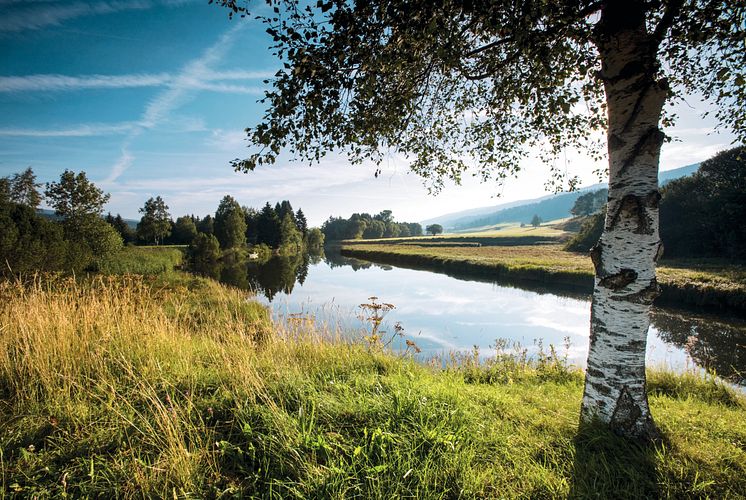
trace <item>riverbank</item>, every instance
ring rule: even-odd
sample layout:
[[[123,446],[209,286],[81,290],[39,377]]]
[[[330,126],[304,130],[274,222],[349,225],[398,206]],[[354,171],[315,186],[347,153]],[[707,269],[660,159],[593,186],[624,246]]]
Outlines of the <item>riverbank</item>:
[[[746,497],[746,402],[719,383],[701,376],[654,371],[649,374],[650,405],[665,440],[651,445],[629,444],[599,429],[577,429],[583,374],[562,362],[562,355],[548,352],[533,362],[519,352],[499,352],[493,360],[479,366],[469,354],[430,366],[356,343],[340,342],[315,329],[310,321],[297,320],[286,326],[271,323],[266,310],[243,291],[176,272],[151,277],[101,276],[87,280],[41,279],[25,284],[5,282],[0,285],[0,483],[0,496],[21,497],[200,497],[251,496],[293,498],[592,497]]]
[[[340,249],[342,255],[382,263],[430,270],[453,275],[472,275],[497,281],[533,284],[542,287],[556,287],[582,293],[591,293],[593,285],[593,266],[588,256],[566,251],[558,244],[465,247],[441,245],[435,246],[418,245],[414,241],[407,244],[358,244],[347,241]],[[661,296],[655,301],[657,305],[725,311],[740,315],[746,315],[746,266],[729,264],[715,259],[666,260],[658,266],[658,280],[662,289]]]

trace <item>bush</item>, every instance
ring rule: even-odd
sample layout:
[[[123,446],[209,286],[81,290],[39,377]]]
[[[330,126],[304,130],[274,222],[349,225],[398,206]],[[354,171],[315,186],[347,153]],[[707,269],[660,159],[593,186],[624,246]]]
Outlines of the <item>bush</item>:
[[[189,265],[191,270],[198,274],[215,278],[219,277],[220,273],[220,258],[221,256],[220,245],[217,239],[214,235],[203,233],[199,233],[188,249]]]
[[[604,207],[601,212],[588,216],[582,224],[580,230],[565,246],[565,250],[584,253],[589,251],[599,239],[603,231],[606,214],[606,207]]]
[[[38,216],[33,208],[27,206],[8,203],[0,206],[0,261],[2,265],[0,274],[16,274],[37,271],[54,271],[64,269],[70,253],[68,242],[64,241],[62,229],[60,225]]]

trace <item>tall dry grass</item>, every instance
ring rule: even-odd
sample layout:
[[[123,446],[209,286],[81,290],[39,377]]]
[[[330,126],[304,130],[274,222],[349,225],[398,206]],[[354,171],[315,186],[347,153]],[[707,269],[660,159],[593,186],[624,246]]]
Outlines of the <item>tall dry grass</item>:
[[[270,328],[264,308],[252,302],[238,290],[222,287],[209,281],[187,278],[176,284],[149,282],[140,277],[102,277],[82,282],[74,279],[38,276],[27,282],[0,282],[0,390],[5,418],[28,418],[51,422],[54,429],[64,417],[73,428],[96,427],[104,448],[118,445],[131,439],[148,457],[123,457],[120,470],[107,472],[131,476],[132,486],[141,491],[161,491],[166,484],[190,485],[191,480],[215,468],[211,458],[215,453],[213,436],[194,405],[194,397],[206,384],[254,397],[261,392],[261,378],[256,375],[256,363],[251,361]]]

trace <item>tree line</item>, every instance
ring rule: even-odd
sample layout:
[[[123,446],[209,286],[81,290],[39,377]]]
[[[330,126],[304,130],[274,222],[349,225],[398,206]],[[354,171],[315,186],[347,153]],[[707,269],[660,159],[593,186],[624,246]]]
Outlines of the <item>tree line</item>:
[[[159,196],[149,198],[139,210],[142,217],[134,229],[120,214],[103,216],[103,209],[110,197],[88,179],[85,172],[64,171],[58,182],[38,183],[32,168],[0,179],[0,258],[3,274],[15,274],[38,270],[76,272],[95,269],[97,260],[115,254],[126,244],[158,245],[163,244],[189,245],[189,261],[204,269],[212,261],[245,259],[249,254],[264,257],[322,250],[325,235],[317,228],[309,228],[306,217],[301,209],[294,211],[290,202],[285,200],[272,206],[268,201],[260,211],[240,205],[233,197],[225,195],[215,212],[202,218],[192,215],[181,216],[174,221],[164,200]],[[53,219],[37,212],[42,200],[55,210]]]
[[[422,226],[418,223],[396,222],[393,217],[391,210],[384,210],[373,216],[367,213],[355,213],[347,219],[340,217],[331,217],[321,225],[321,230],[327,240],[364,239],[392,238],[399,237],[419,236],[423,234]]]
[[[288,200],[276,203],[273,207],[268,201],[260,211],[240,205],[233,197],[226,195],[221,201],[214,216],[208,215],[203,218],[189,216],[178,219],[174,225],[179,238],[191,238],[188,254],[192,270],[201,274],[215,275],[221,272],[221,267],[229,268],[249,257],[256,259],[266,259],[273,255],[287,256],[300,254],[304,252],[317,253],[323,249],[324,236],[319,228],[309,228],[306,217],[300,207],[296,212]]]

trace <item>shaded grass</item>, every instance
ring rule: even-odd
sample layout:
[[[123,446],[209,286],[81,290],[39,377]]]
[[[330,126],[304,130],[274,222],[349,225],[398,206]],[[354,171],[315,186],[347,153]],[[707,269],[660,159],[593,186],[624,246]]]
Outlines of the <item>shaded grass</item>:
[[[87,283],[39,280],[30,285],[5,283],[0,289],[0,491],[9,496],[138,497],[392,498],[552,498],[568,496],[608,498],[746,496],[746,403],[708,378],[650,373],[651,408],[666,440],[643,448],[597,429],[577,429],[583,377],[552,350],[532,362],[520,352],[501,348],[490,362],[479,365],[478,353],[454,355],[444,368],[329,339],[306,322],[270,326],[265,310],[239,291],[205,280],[178,275],[153,279],[108,277]]]

